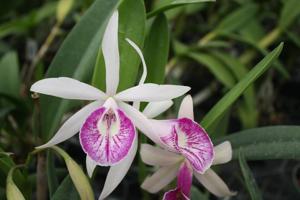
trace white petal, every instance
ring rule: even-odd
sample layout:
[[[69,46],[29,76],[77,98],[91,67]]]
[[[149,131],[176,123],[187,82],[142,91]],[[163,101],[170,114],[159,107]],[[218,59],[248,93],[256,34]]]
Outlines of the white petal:
[[[232,150],[231,143],[228,141],[226,141],[214,147],[215,156],[214,158],[213,165],[221,164],[229,162],[232,158]]]
[[[116,95],[115,97],[120,100],[125,101],[142,101],[146,102],[159,101],[163,101],[172,99],[181,96],[190,90],[190,87],[185,86],[171,85],[159,85],[150,83],[146,83],[146,84],[139,85],[128,89],[121,92]]]
[[[179,169],[179,165],[174,165],[170,166],[167,166],[159,168],[152,176],[148,176],[142,184],[141,187],[142,188],[147,191],[151,193],[156,193],[169,184],[177,175],[178,169]]]
[[[97,101],[91,103],[84,107],[69,118],[62,126],[53,137],[52,139],[45,144],[35,148],[46,148],[55,145],[64,141],[70,138],[76,134],[80,129],[85,120],[91,112],[92,112],[96,109],[103,104],[103,102]]]
[[[133,107],[123,102],[118,102],[119,107],[125,112],[128,117],[132,120],[134,125],[141,131],[150,139],[154,142],[159,145],[163,145],[161,141],[158,136],[157,136],[155,131],[152,126],[152,124],[146,116],[144,115],[139,111]]]
[[[231,192],[228,187],[224,182],[213,170],[209,169],[204,173],[206,174],[201,174],[194,172],[195,176],[202,185],[210,192],[218,197],[222,197],[231,196],[236,194],[235,192]]]
[[[143,73],[140,80],[138,85],[140,85],[144,83],[146,79],[147,75],[147,68],[142,52],[138,46],[132,41],[130,39],[126,38],[126,40],[135,50],[139,56],[142,62],[143,68]]]
[[[193,100],[191,96],[189,95],[187,95],[182,101],[182,103],[181,103],[178,115],[178,118],[189,118],[193,120],[194,120],[193,104]]]
[[[58,97],[67,99],[71,99],[90,100],[105,99],[107,98],[106,94],[94,87],[87,84],[71,78],[65,77],[61,77],[57,78],[49,78],[38,81],[31,86],[30,91],[48,95],[50,95]]]
[[[173,105],[173,101],[171,100],[166,100],[168,101],[152,102],[148,103],[144,110],[143,109],[143,114],[149,118],[154,118],[156,117],[167,110]]]
[[[108,173],[102,192],[99,198],[99,200],[101,200],[105,198],[109,195],[110,195],[112,191],[116,188],[123,179],[128,171],[135,157],[137,150],[138,145],[138,141],[137,136],[136,136],[132,146],[128,154],[120,163],[116,165],[111,167]]]
[[[184,159],[183,157],[179,155],[168,151],[161,148],[157,147],[147,144],[142,144],[141,147],[140,152],[141,158],[143,162],[149,165],[156,166],[168,166],[173,165],[180,162],[180,161]]]
[[[95,169],[97,165],[95,161],[93,161],[87,154],[86,159],[86,166],[87,172],[90,178],[91,177],[92,177],[94,170]]]
[[[102,50],[104,58],[106,69],[106,93],[110,96],[115,94],[116,93],[119,82],[119,69],[120,63],[118,41],[118,11],[115,11],[111,17],[106,28],[103,38],[102,45]]]

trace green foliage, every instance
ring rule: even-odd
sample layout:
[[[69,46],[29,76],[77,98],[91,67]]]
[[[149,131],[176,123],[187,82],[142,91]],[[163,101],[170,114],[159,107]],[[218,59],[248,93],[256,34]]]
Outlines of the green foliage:
[[[143,53],[144,53],[145,61],[147,65],[147,70],[148,72],[146,82],[161,84],[164,83],[165,75],[165,68],[167,63],[169,52],[170,40],[168,24],[166,17],[162,14],[156,17],[153,22],[151,26],[148,34],[146,38],[145,45]]]
[[[1,58],[0,63],[0,93],[8,95],[13,97],[17,97],[19,96],[20,88],[20,84],[19,69],[19,65],[17,55],[15,52],[8,52]]]
[[[25,198],[22,193],[16,185],[13,180],[13,172],[15,168],[11,168],[7,176],[7,182],[6,186],[7,200],[25,200]]]
[[[201,53],[188,53],[187,55],[195,60],[200,63],[207,67],[214,75],[218,80],[224,84],[226,88],[232,88],[234,85],[235,80],[231,72],[221,63],[213,57],[207,54]]]
[[[246,187],[251,197],[251,200],[262,200],[262,196],[260,190],[259,190],[255,180],[249,167],[242,153],[240,153],[239,156],[239,162],[240,166],[244,179]]]
[[[255,66],[246,76],[227,93],[206,115],[203,119],[201,123],[203,127],[208,128],[221,114],[227,110],[229,106],[231,106],[246,89],[269,68],[274,60],[278,57],[282,50],[283,46],[283,44],[281,44]]]
[[[266,127],[250,129],[241,131],[222,138],[222,141],[229,140],[231,143],[234,151],[233,158],[237,160],[239,152],[243,154],[247,160],[255,160],[278,159],[299,159],[300,153],[298,146],[299,146],[300,140],[299,134],[300,130],[300,126],[269,126],[271,127]]]
[[[79,200],[80,198],[69,175],[67,176],[66,176],[56,191],[51,199],[52,200],[68,200],[70,199],[75,200]]]
[[[70,177],[81,199],[92,200],[94,199],[94,195],[88,179],[80,167],[65,151],[60,148],[56,146],[53,146],[52,149],[61,156],[62,156],[65,162],[69,172]]]
[[[300,13],[300,2],[297,0],[286,0],[285,2],[284,0],[284,5],[282,10],[280,18],[279,23],[280,28],[285,29],[289,26],[290,26],[292,22],[296,19],[297,15],[298,17]]]
[[[156,1],[159,3],[155,4],[155,8],[150,12],[147,15],[148,18],[152,17],[160,13],[169,9],[176,8],[174,7],[182,6],[188,4],[192,4],[206,2],[212,2],[216,0],[159,0],[161,1]]]

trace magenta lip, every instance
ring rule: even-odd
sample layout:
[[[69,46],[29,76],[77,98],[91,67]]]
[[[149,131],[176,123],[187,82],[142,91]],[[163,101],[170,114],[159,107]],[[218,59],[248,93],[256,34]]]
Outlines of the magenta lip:
[[[82,127],[79,134],[80,142],[83,149],[86,154],[99,165],[104,166],[111,166],[116,164],[122,160],[128,153],[133,143],[136,133],[135,127],[134,126],[130,119],[126,116],[124,112],[119,109],[115,110],[114,114],[107,114],[110,112],[109,108],[102,107],[89,114],[91,115],[87,118]],[[116,122],[117,118],[119,121],[119,126],[117,132],[113,132],[111,128]],[[100,119],[105,126],[106,124],[106,129],[99,130],[99,126],[98,126]]]
[[[161,137],[161,140],[172,150],[183,155],[190,163],[192,165],[193,169],[202,174],[211,166],[214,156],[213,145],[208,135],[204,129],[197,123],[190,119],[186,118],[181,118],[177,120],[172,120],[172,122],[167,122],[172,126],[171,131],[168,135]]]

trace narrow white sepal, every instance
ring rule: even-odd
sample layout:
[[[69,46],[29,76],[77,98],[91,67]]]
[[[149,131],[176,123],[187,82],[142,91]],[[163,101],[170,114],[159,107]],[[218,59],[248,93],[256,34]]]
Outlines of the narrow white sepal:
[[[86,166],[87,172],[89,177],[91,178],[95,169],[97,165],[98,164],[87,155],[86,158]]]
[[[168,101],[152,102],[148,103],[144,110],[143,109],[143,114],[149,118],[154,118],[156,117],[167,110],[173,105],[173,101],[171,100],[166,100]]]
[[[144,83],[146,79],[147,75],[147,68],[146,63],[143,56],[142,52],[138,46],[132,41],[130,39],[126,38],[126,40],[135,50],[139,56],[142,62],[143,68],[143,72],[140,80],[138,85],[140,85]]]
[[[148,83],[140,85],[128,89],[116,94],[115,98],[122,101],[133,101],[133,102],[137,101],[146,102],[161,101],[170,100],[177,97],[181,96],[190,90],[190,87],[185,86],[173,85],[159,85],[151,83]]]
[[[232,158],[232,147],[230,142],[228,141],[226,141],[214,147],[215,156],[213,161],[213,165],[221,164],[229,162]]]
[[[165,150],[161,148],[157,147],[147,144],[142,144],[140,150],[140,154],[142,161],[146,164],[154,166],[168,166],[173,165],[180,162],[180,161],[184,159],[182,156],[176,154]]]
[[[181,103],[178,115],[178,118],[188,118],[194,120],[193,104],[193,100],[191,96],[192,95],[187,95],[182,101],[182,103]]]
[[[102,51],[103,53],[106,70],[106,93],[110,96],[114,95],[116,92],[118,87],[119,81],[119,74],[120,58],[119,54],[118,37],[118,11],[114,11],[114,12],[109,21],[104,34],[102,44]]]
[[[231,192],[226,184],[212,169],[208,169],[204,174],[200,174],[196,172],[194,172],[194,174],[197,179],[207,190],[213,194],[218,197],[223,197],[236,195],[236,192]]]
[[[99,198],[99,200],[101,200],[105,198],[113,192],[113,191],[120,183],[123,179],[127,173],[135,157],[137,151],[138,143],[137,135],[136,135],[132,146],[127,155],[120,163],[114,166],[110,167],[110,169],[106,178],[106,180],[101,194]]]
[[[90,100],[106,99],[107,97],[105,93],[92,86],[74,79],[66,77],[60,77],[58,78],[48,78],[38,81],[31,86],[30,91],[43,94],[54,96],[66,99]]]
[[[82,125],[91,112],[92,112],[98,108],[103,104],[103,101],[96,101],[87,105],[81,109],[69,118],[62,126],[52,138],[52,139],[45,144],[37,147],[35,148],[46,148],[55,145],[64,141],[70,138],[76,134],[80,129]]]
[[[141,188],[151,193],[156,193],[169,184],[177,175],[179,167],[179,165],[174,165],[170,166],[161,167],[152,175],[147,177],[143,183],[142,182]]]

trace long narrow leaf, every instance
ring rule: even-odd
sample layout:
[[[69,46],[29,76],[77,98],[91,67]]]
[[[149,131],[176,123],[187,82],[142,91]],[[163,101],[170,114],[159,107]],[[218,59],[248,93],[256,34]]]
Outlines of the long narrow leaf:
[[[239,162],[240,166],[244,179],[246,187],[250,195],[251,199],[252,200],[262,200],[261,192],[260,191],[258,187],[250,169],[242,153],[240,153],[239,156]]]
[[[283,43],[280,44],[280,45],[269,54],[250,71],[241,81],[237,84],[218,102],[208,113],[204,118],[201,123],[204,128],[209,128],[209,127],[220,115],[226,111],[228,107],[232,105],[245,90],[257,79],[269,68],[274,60],[278,57],[281,52],[283,47]]]

